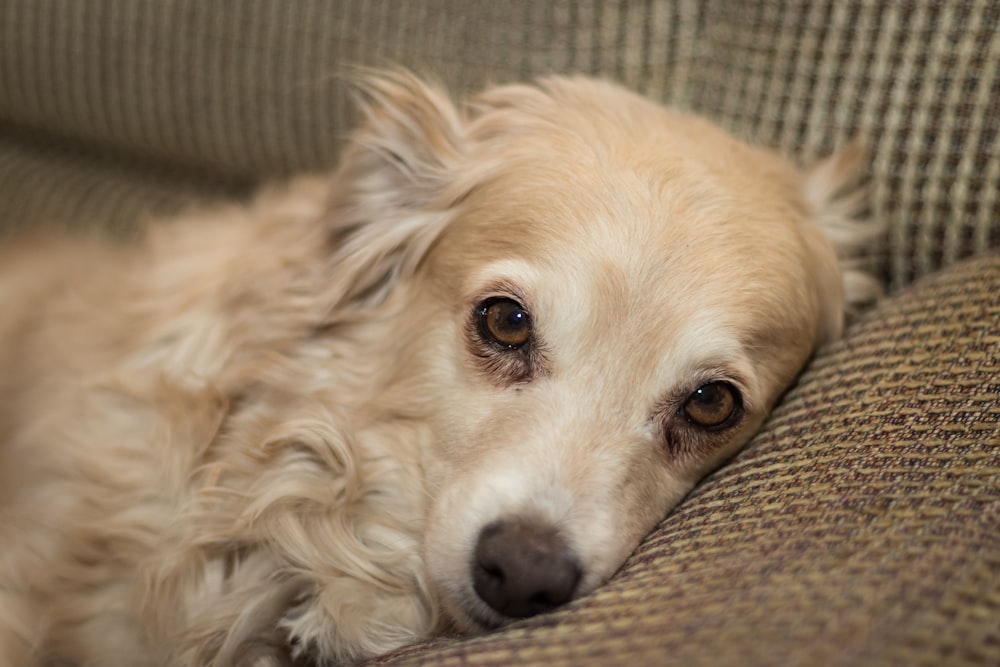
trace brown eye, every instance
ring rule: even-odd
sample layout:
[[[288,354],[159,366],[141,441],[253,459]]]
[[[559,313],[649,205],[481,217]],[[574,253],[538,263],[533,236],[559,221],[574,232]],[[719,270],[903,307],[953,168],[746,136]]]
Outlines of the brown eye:
[[[692,393],[686,400],[683,406],[683,413],[688,422],[704,428],[717,428],[727,425],[737,414],[740,408],[740,401],[738,392],[730,383],[721,381],[714,381],[701,386]]]
[[[520,304],[513,300],[505,298],[498,298],[487,301],[479,306],[480,331],[482,335],[491,342],[511,350],[519,348],[527,343],[531,337],[531,322],[530,315]]]

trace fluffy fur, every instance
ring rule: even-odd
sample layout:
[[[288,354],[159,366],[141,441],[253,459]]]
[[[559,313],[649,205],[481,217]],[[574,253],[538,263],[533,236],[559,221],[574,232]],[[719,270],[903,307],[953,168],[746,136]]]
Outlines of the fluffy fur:
[[[477,596],[469,566],[482,528],[509,517],[526,517],[557,532],[581,568],[574,598],[596,588],[697,481],[746,442],[819,344],[839,337],[846,303],[869,297],[869,284],[837,266],[869,233],[851,221],[860,200],[841,194],[861,160],[853,149],[804,173],[771,154],[742,144],[699,118],[670,111],[608,83],[578,78],[492,88],[459,107],[438,89],[405,74],[383,74],[366,83],[365,120],[333,175],[300,180],[240,205],[153,224],[141,243],[125,246],[48,237],[0,250],[0,665],[281,665],[294,659],[328,665],[386,651],[453,625],[470,632],[509,621]],[[531,314],[531,352],[500,350],[483,340],[477,312],[491,298],[511,298]],[[741,412],[723,428],[702,429],[683,417],[684,402],[700,386],[720,380],[737,389]]]

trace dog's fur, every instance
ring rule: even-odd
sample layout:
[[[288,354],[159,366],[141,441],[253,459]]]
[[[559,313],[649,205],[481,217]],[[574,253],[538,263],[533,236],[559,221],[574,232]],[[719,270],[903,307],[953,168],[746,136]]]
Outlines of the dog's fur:
[[[607,83],[578,78],[493,88],[458,107],[436,88],[402,73],[368,80],[364,122],[332,176],[299,180],[250,203],[154,223],[142,243],[127,246],[50,238],[14,244],[0,258],[0,665],[278,665],[294,657],[323,665],[383,652],[446,627],[477,631],[509,620],[478,597],[470,571],[483,528],[508,520],[550,529],[580,568],[574,598],[605,582],[640,540],[700,479],[746,442],[819,344],[839,337],[846,303],[869,296],[866,282],[845,276],[837,261],[865,238],[864,225],[850,221],[859,198],[841,195],[860,161],[855,149],[802,173],[780,158],[740,143],[698,117],[672,112]],[[531,346],[508,351],[483,339],[480,303],[498,297],[514,299],[530,313]],[[723,428],[700,428],[684,416],[685,401],[700,386],[721,380],[737,390],[739,411]]]

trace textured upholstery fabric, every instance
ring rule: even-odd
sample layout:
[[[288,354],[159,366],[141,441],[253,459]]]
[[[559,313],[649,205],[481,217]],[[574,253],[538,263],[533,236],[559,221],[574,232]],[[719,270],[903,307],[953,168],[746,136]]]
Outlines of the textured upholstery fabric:
[[[201,173],[145,163],[98,151],[81,150],[72,143],[19,136],[3,136],[0,131],[0,239],[34,225],[55,223],[87,229],[98,228],[118,236],[127,236],[135,232],[145,219],[210,202],[222,197],[231,198],[246,195],[250,188],[248,183]]]
[[[644,543],[610,584],[568,608],[484,637],[437,640],[373,662],[396,665],[925,665],[1000,664],[1000,257],[941,268],[1000,245],[1000,3],[988,0],[398,0],[0,0],[0,234],[47,222],[126,233],[138,220],[212,198],[241,196],[262,179],[330,167],[354,120],[344,73],[352,64],[401,65],[435,76],[459,92],[556,71],[610,76],[657,99],[705,114],[744,137],[811,160],[860,133],[871,147],[871,214],[889,228],[872,253],[889,288],[902,291],[856,325],[844,341],[821,353],[748,449],[706,481]]]
[[[335,0],[159,0],[150,3],[131,0],[0,0],[0,200],[10,212],[0,224],[22,226],[43,218],[80,225],[126,226],[140,214],[176,209],[176,196],[150,202],[149,190],[168,190],[188,170],[191,196],[229,193],[263,177],[330,166],[353,119],[343,72],[348,65],[398,63],[433,74],[458,90],[472,90],[487,81],[521,80],[546,72],[582,72],[615,78],[658,99],[702,112],[743,136],[810,159],[860,133],[872,147],[872,213],[889,226],[886,241],[874,250],[885,278],[895,287],[1000,241],[1000,4],[987,0],[958,2],[874,0],[509,0]],[[102,178],[65,178],[59,168],[49,175],[40,162],[28,184],[21,174],[25,146],[54,136],[75,150],[59,164],[89,175],[95,155],[114,164]],[[81,200],[104,202],[94,208],[77,206]]]
[[[372,665],[660,666],[777,665],[1000,665],[1000,298],[1000,256],[956,266],[881,305],[855,326],[846,339],[821,354],[751,444],[729,464],[701,484],[646,541],[608,585],[561,612],[529,620],[492,635],[411,647]]]

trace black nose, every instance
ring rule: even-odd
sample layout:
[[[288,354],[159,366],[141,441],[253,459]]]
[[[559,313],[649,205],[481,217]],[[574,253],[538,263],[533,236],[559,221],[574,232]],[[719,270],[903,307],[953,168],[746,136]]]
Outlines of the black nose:
[[[551,610],[569,601],[572,597],[581,577],[581,569],[568,545],[551,526],[522,519],[500,520],[487,526],[480,532],[472,566],[474,588],[479,597],[495,610],[508,617],[523,618]]]

